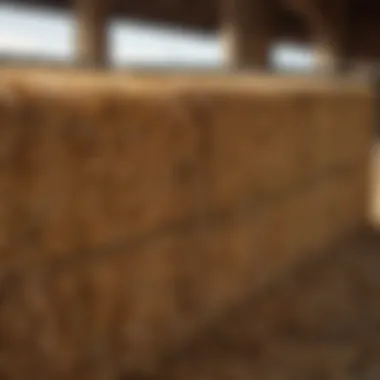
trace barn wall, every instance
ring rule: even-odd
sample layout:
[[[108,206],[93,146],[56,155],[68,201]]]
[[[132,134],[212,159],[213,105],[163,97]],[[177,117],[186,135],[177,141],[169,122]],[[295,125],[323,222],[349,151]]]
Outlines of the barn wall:
[[[6,378],[52,379],[100,378],[114,369],[149,369],[167,352],[187,340],[226,309],[236,304],[249,293],[291,267],[361,228],[367,220],[368,163],[372,124],[372,97],[366,86],[352,83],[312,79],[220,77],[209,78],[159,77],[99,76],[72,72],[58,75],[51,73],[9,72],[5,70],[0,77],[0,159],[2,174],[0,178],[0,230],[2,289],[3,300],[0,306],[0,372]]]

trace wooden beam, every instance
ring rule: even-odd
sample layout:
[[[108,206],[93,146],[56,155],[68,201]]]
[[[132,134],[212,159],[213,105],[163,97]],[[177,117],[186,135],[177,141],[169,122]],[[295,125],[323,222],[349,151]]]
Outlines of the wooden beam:
[[[222,20],[221,24],[222,32],[222,37],[224,42],[226,54],[226,60],[229,67],[235,69],[247,69],[256,68],[265,70],[269,68],[269,56],[271,44],[273,40],[273,28],[274,24],[273,15],[273,6],[271,0],[221,0],[221,14]]]
[[[343,6],[341,9],[335,9],[318,20],[312,25],[312,35],[314,42],[318,60],[318,70],[322,72],[331,73],[341,73],[347,70],[349,62],[348,51],[348,27]]]
[[[108,1],[100,0],[75,0],[75,8],[77,25],[76,44],[77,58],[79,65],[87,67],[98,68],[105,68],[108,64],[108,11]]]
[[[332,0],[328,1],[314,0],[287,0],[287,4],[295,11],[303,16],[306,24],[308,25],[310,35],[315,47],[317,57],[318,71],[325,73],[335,73],[345,71],[348,66],[349,21],[348,4],[346,0]]]

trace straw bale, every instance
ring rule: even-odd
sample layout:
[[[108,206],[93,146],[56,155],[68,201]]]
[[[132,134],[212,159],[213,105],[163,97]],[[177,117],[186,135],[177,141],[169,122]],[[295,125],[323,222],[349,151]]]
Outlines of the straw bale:
[[[348,93],[340,96],[338,105],[340,121],[336,130],[337,134],[335,138],[335,154],[334,165],[341,167],[353,166],[359,161],[361,162],[368,157],[371,143],[373,126],[373,111],[372,102],[370,97],[353,93]]]
[[[311,209],[310,216],[312,225],[310,228],[310,236],[311,246],[315,252],[323,251],[326,248],[334,241],[331,231],[331,222],[328,217],[329,201],[329,183],[328,178],[317,182],[311,187],[308,195]]]
[[[373,124],[372,99],[367,95],[354,92],[345,92],[341,92],[327,93],[323,93],[323,97],[316,96],[315,120],[316,126],[316,156],[320,172],[326,170],[354,165],[357,160],[362,160],[368,156],[369,149],[371,142]]]
[[[351,163],[353,158],[355,161],[354,153],[352,150],[352,142],[355,137],[356,132],[361,126],[355,122],[357,121],[351,118],[352,110],[352,95],[343,93],[335,94],[334,98],[331,103],[331,109],[325,112],[331,112],[331,118],[334,117],[334,121],[330,127],[330,160],[331,158],[330,167],[333,168],[338,168],[345,167]]]
[[[301,174],[298,165],[300,164],[299,151],[295,150],[293,141],[299,136],[299,127],[296,123],[297,113],[292,100],[280,95],[262,96],[254,93],[231,96],[214,95],[211,99],[210,113],[212,153],[210,159],[210,172],[213,173],[215,201],[223,205],[248,195],[266,195],[275,194],[290,188]]]
[[[369,223],[370,213],[371,194],[372,190],[371,185],[371,180],[369,172],[370,168],[366,160],[365,163],[361,165],[357,165],[353,170],[348,182],[347,187],[349,189],[348,194],[348,198],[350,198],[350,205],[349,209],[350,213],[350,218],[354,223],[355,228],[363,227]]]
[[[366,165],[368,165],[371,146],[373,141],[375,124],[375,113],[374,100],[371,96],[358,94],[351,101],[352,106],[347,109],[350,111],[350,122],[354,125],[356,125],[355,136],[353,136],[353,140],[355,143],[353,149],[356,162],[362,162],[367,161]]]
[[[203,230],[200,236],[200,241],[203,252],[201,260],[201,271],[200,278],[196,280],[201,282],[202,290],[200,297],[209,310],[210,315],[217,315],[221,310],[234,304],[256,286],[259,280],[256,276],[255,257],[262,253],[257,250],[259,227],[259,221],[255,215],[249,211],[231,212],[224,220],[216,221]]]
[[[337,239],[343,238],[356,231],[367,224],[369,219],[369,202],[370,198],[368,169],[361,165],[344,171],[338,172],[333,176],[329,182],[329,202],[328,213],[329,227],[333,236]]]
[[[289,212],[284,197],[274,202],[270,202],[263,207],[258,216],[258,237],[256,241],[257,251],[254,259],[255,271],[255,275],[265,282],[277,275],[288,266],[290,258],[292,254],[289,239],[289,233],[288,216]]]
[[[337,240],[347,235],[352,229],[354,222],[351,217],[350,210],[352,200],[350,196],[350,188],[348,187],[350,184],[350,174],[346,172],[339,172],[333,177],[332,177],[328,184],[328,196],[329,200],[328,207],[328,220],[331,233]]]
[[[1,260],[9,259],[11,246],[9,228],[9,215],[11,211],[10,205],[12,192],[11,183],[11,167],[10,163],[12,154],[12,149],[14,137],[11,124],[14,119],[14,113],[17,112],[17,106],[13,100],[12,94],[9,93],[2,88],[0,94],[0,166],[1,170],[0,183],[0,196],[2,200],[0,204],[0,244]]]
[[[107,213],[113,210],[117,218],[116,231],[125,236],[133,236],[142,234],[168,223],[180,220],[188,213],[193,211],[188,190],[185,186],[178,185],[178,174],[175,170],[190,153],[187,144],[192,132],[198,132],[192,128],[181,127],[180,123],[172,119],[168,108],[164,102],[154,97],[124,98],[124,106],[120,103],[113,120],[116,124],[104,128],[110,115],[100,114],[99,110],[93,107],[91,116],[86,114],[80,116],[79,125],[75,132],[78,139],[83,139],[84,144],[92,144],[93,152],[80,150],[77,158],[78,206],[79,234],[84,241],[82,245],[94,247],[116,237],[115,228],[110,227]],[[115,160],[115,150],[117,150],[119,161],[111,174],[107,171]],[[104,109],[112,112],[112,104],[107,104]],[[103,103],[108,99],[101,99]],[[81,108],[87,107],[84,103]]]
[[[159,238],[147,243],[140,252],[136,252],[133,261],[126,257],[124,263],[124,268],[128,265],[129,278],[124,278],[125,285],[121,287],[122,292],[119,297],[124,295],[124,306],[120,310],[119,320],[112,329],[112,337],[120,342],[119,346],[124,352],[114,354],[124,354],[121,358],[125,366],[131,369],[142,369],[154,366],[155,361],[178,341],[182,341],[189,334],[186,316],[179,313],[175,278],[177,274],[173,254],[180,254],[184,248],[182,236],[178,237],[167,236]],[[194,317],[199,319],[199,315],[192,315]],[[115,306],[121,303],[119,299]],[[120,318],[124,315],[124,321]]]
[[[368,224],[370,215],[371,203],[371,192],[372,192],[370,172],[370,166],[368,165],[367,160],[362,164],[356,166],[353,170],[349,185],[350,187],[350,194],[352,205],[352,210],[353,214],[352,218],[356,221],[356,226],[359,228],[364,226]]]
[[[322,93],[318,93],[313,96],[314,107],[312,113],[312,120],[313,142],[311,148],[313,153],[314,175],[321,179],[333,166],[335,152],[337,148],[336,141],[339,136],[340,119],[337,104],[337,93],[324,92]]]
[[[292,127],[293,133],[290,137],[290,144],[291,154],[290,158],[294,160],[294,165],[295,169],[294,174],[294,186],[291,188],[305,187],[310,186],[315,180],[316,173],[315,156],[313,151],[313,147],[315,143],[315,130],[316,126],[314,121],[313,114],[314,101],[313,96],[309,93],[300,92],[299,94],[294,94],[288,103],[289,113],[293,115],[292,120]]]
[[[290,191],[296,186],[305,181],[304,176],[303,168],[305,156],[304,147],[307,143],[305,131],[301,129],[301,123],[305,122],[303,109],[298,107],[297,99],[292,93],[288,96],[272,96],[268,99],[259,99],[256,110],[257,140],[257,146],[255,152],[255,159],[257,167],[258,177],[256,186],[260,194],[280,193]]]
[[[358,152],[359,150],[357,145],[363,143],[363,135],[367,126],[363,125],[361,120],[359,121],[355,116],[357,110],[356,103],[358,99],[352,94],[346,94],[346,96],[342,96],[338,105],[339,108],[340,118],[339,128],[337,128],[337,133],[335,137],[335,156],[334,165],[341,168],[353,166],[358,159]]]
[[[118,376],[114,371],[152,370],[169,353],[199,334],[204,325],[219,317],[253,291],[299,263],[365,223],[368,197],[368,155],[370,144],[370,100],[367,94],[339,85],[315,84],[306,91],[308,80],[291,89],[286,81],[273,82],[244,85],[240,77],[223,83],[219,78],[197,83],[188,78],[131,80],[128,89],[117,77],[71,74],[51,81],[26,73],[21,86],[15,84],[16,74],[0,92],[0,164],[0,195],[7,200],[0,208],[0,261],[7,255],[21,264],[9,279],[6,263],[2,261],[2,300],[0,310],[0,378],[102,378]],[[38,258],[36,265],[28,266],[30,257]]]
[[[275,276],[289,269],[306,259],[312,254],[319,252],[328,246],[330,242],[328,232],[329,232],[326,215],[327,211],[326,186],[321,184],[305,187],[292,193],[288,194],[276,202],[272,202],[265,208],[259,216],[259,226],[260,230],[259,237],[261,243],[259,252],[257,270],[266,272],[266,278],[270,280]]]
[[[255,161],[250,158],[251,152],[256,150],[257,144],[255,135],[256,129],[256,125],[251,119],[253,102],[243,96],[239,99],[226,95],[215,96],[214,93],[209,102],[207,119],[209,124],[208,128],[209,134],[209,160],[208,164],[212,182],[211,183],[212,201],[219,205],[225,206],[245,195],[254,192],[258,177],[256,172]]]
[[[2,190],[7,194],[2,215],[7,226],[2,232],[7,236],[8,243],[3,247],[3,251],[12,255],[11,259],[18,262],[21,257],[28,259],[24,256],[36,255],[41,249],[42,244],[44,204],[35,207],[33,203],[35,194],[38,190],[38,185],[40,174],[41,158],[39,154],[41,150],[41,139],[45,130],[42,120],[44,112],[44,107],[40,107],[40,98],[26,88],[18,85],[13,88],[4,87],[2,93],[3,105],[8,109],[3,115],[3,120],[7,125],[2,126],[3,159],[4,167],[2,173]]]
[[[316,226],[315,226],[318,222],[318,218],[312,213],[316,211],[316,209],[312,207],[312,200],[313,188],[312,186],[308,186],[289,195],[285,201],[288,212],[287,220],[288,236],[289,249],[292,254],[293,258],[297,260],[308,254],[316,250],[314,238]]]
[[[4,221],[3,240],[8,238],[13,243],[8,245],[19,253],[27,248],[28,253],[37,252],[39,256],[55,257],[75,251],[92,249],[115,240],[128,238],[147,233],[169,223],[174,223],[201,211],[202,199],[198,175],[200,168],[199,156],[200,132],[187,113],[185,106],[171,98],[154,95],[127,94],[116,91],[101,92],[66,88],[62,86],[51,88],[24,86],[6,88],[14,95],[13,104],[14,110],[2,114],[2,120],[9,125],[2,129],[5,160],[7,164],[1,181],[4,194],[8,191],[12,194],[2,212]]]
[[[144,96],[139,97],[123,96],[119,102],[119,116],[115,115],[114,124],[109,125],[109,129],[113,129],[111,159],[115,166],[107,182],[114,199],[108,194],[104,194],[106,199],[110,204],[109,208],[114,210],[117,221],[117,228],[119,232],[131,236],[140,235],[161,227],[166,224],[180,221],[199,212],[200,197],[198,176],[199,168],[199,130],[189,120],[185,110],[177,109],[170,99],[161,99],[154,96]],[[104,122],[110,118],[103,117]],[[98,129],[102,128],[101,122]],[[104,168],[110,167],[105,164]]]
[[[27,206],[34,217],[33,223],[39,228],[40,242],[38,254],[42,259],[59,257],[77,249],[76,235],[76,223],[74,218],[76,181],[75,172],[76,163],[66,144],[66,129],[74,120],[68,104],[68,99],[56,93],[47,93],[30,100],[33,109],[38,110],[39,117],[38,124],[34,127],[39,129],[40,133],[37,153],[37,161],[34,173],[34,182],[30,192],[29,204]]]

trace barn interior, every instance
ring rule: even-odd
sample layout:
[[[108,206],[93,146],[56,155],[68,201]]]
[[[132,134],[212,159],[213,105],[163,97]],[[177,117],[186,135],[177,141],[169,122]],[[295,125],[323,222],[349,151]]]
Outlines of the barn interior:
[[[377,141],[378,103],[377,63],[380,53],[380,4],[367,0],[154,0],[72,0],[12,0],[11,4],[73,12],[76,22],[75,61],[67,67],[10,63],[0,65],[0,193],[3,200],[0,210],[0,268],[1,272],[0,333],[0,378],[6,380],[87,380],[231,379],[242,380],[377,379],[380,375],[380,234],[380,149]],[[171,26],[179,31],[218,32],[223,41],[226,71],[172,71],[116,70],[110,63],[109,20],[114,17],[139,19]],[[317,54],[316,70],[306,75],[281,75],[275,72],[269,59],[271,47],[280,41],[292,41],[310,46]],[[365,63],[365,75],[356,75]]]

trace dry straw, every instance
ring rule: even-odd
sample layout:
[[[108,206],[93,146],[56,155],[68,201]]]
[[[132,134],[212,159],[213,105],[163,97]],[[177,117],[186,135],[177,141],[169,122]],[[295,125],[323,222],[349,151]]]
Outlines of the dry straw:
[[[0,210],[0,237],[2,273],[8,280],[4,301],[0,306],[1,332],[6,338],[2,347],[1,371],[9,378],[88,378],[95,367],[104,375],[116,368],[125,371],[154,367],[163,356],[200,333],[201,329],[263,284],[363,225],[366,220],[368,157],[370,146],[370,97],[366,91],[347,84],[296,80],[291,87],[289,80],[240,78],[189,79],[184,77],[148,78],[126,78],[123,83],[118,76],[93,76],[70,72],[64,74],[7,72],[0,76],[0,160],[1,166],[0,191],[3,201]]]

